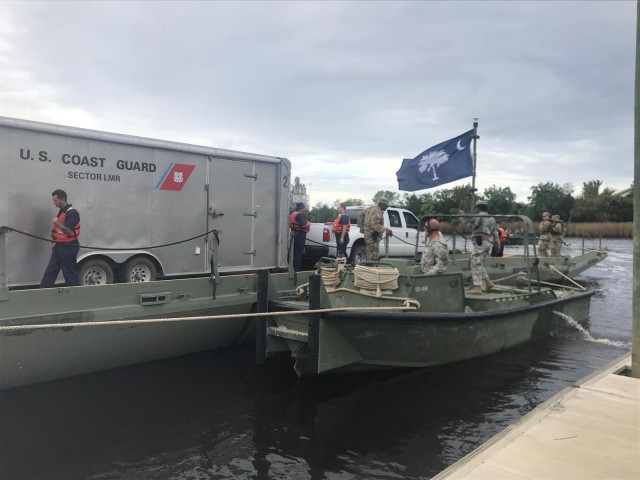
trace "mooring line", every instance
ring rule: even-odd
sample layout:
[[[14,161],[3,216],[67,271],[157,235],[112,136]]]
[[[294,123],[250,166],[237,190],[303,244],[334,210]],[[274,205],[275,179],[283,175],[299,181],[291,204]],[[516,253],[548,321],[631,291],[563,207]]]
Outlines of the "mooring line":
[[[415,307],[404,305],[406,306],[384,307],[340,307],[321,309],[288,311],[278,312],[258,312],[242,314],[232,314],[201,316],[183,317],[176,317],[149,319],[140,319],[86,322],[78,322],[60,323],[41,325],[22,325],[0,326],[0,332],[6,331],[46,329],[95,326],[143,324],[206,320],[225,319],[268,316],[299,315],[334,312],[349,311],[366,311],[389,310],[416,310]]]

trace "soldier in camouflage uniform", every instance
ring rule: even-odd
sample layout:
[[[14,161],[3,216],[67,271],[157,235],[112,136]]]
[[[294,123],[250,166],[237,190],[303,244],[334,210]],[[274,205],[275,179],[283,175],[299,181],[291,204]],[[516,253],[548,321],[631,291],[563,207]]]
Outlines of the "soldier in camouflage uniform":
[[[377,205],[372,205],[365,210],[364,217],[364,239],[366,250],[366,255],[367,261],[378,261],[379,257],[379,246],[380,240],[385,233],[392,234],[392,230],[384,226],[384,216],[383,212],[389,207],[389,201],[385,198],[379,198]]]
[[[473,252],[471,258],[472,279],[474,287],[466,292],[470,294],[481,294],[483,291],[483,282],[486,287],[487,292],[496,286],[490,279],[484,265],[484,261],[494,242],[499,242],[499,238],[496,225],[495,218],[488,216],[488,207],[486,202],[482,200],[478,200],[475,204],[475,213],[480,216],[468,219],[462,218],[463,223],[470,225],[472,232]],[[464,216],[464,211],[460,209],[459,214]]]
[[[551,222],[553,226],[551,232],[550,253],[552,257],[560,256],[560,253],[563,242],[563,238],[566,232],[566,227],[565,223],[561,220],[559,215],[553,215],[552,218],[552,222]]]
[[[551,237],[551,232],[553,227],[552,223],[549,218],[550,215],[549,212],[543,212],[542,216],[542,220],[539,225],[539,231],[540,233],[538,251],[538,256],[543,257],[549,257],[550,255],[549,249],[550,245]]]
[[[439,222],[435,219],[431,219],[425,222],[426,240],[421,259],[421,268],[422,272],[428,275],[437,275],[445,272],[449,262],[449,257],[448,246],[445,242],[439,229]]]

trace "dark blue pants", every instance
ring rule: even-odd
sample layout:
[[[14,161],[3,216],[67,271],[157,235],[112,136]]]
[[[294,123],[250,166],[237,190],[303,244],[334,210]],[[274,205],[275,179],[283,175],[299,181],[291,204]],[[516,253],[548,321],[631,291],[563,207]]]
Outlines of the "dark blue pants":
[[[342,255],[346,257],[347,256],[346,251],[347,246],[349,243],[349,235],[350,234],[346,233],[344,238],[344,242],[341,246],[340,241],[340,235],[342,234],[336,234],[336,244],[337,248],[336,257],[340,256],[340,252]]]
[[[296,232],[293,239],[294,244],[293,265],[294,271],[298,271],[302,270],[302,265],[306,236],[306,232]]]
[[[42,288],[52,288],[61,269],[67,286],[79,286],[80,284],[76,259],[79,249],[79,244],[55,244],[52,249],[52,254],[48,265],[44,273],[40,286]]]

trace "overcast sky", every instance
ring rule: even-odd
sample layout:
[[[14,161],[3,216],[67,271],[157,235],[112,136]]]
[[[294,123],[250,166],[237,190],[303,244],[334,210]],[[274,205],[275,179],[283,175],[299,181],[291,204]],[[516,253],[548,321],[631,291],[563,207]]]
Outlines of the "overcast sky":
[[[477,187],[482,191],[491,186],[508,187],[525,203],[531,187],[544,182],[573,185],[578,196],[585,181],[597,180],[614,189],[628,188],[633,180],[633,137],[636,1],[581,2],[577,1],[323,2],[4,2],[0,2],[0,115],[4,116],[285,157],[292,161],[292,170],[307,186],[312,201],[332,204],[336,199],[361,198],[367,203],[378,190],[399,191],[395,173],[404,158],[414,157],[427,148],[471,129],[474,116],[479,118]],[[439,187],[448,188],[470,182],[470,178]]]

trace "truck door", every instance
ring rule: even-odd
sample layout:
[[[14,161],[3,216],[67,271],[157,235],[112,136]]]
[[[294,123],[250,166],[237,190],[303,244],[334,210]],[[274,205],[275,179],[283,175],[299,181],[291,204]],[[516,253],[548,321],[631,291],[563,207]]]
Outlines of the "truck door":
[[[402,212],[405,225],[405,234],[406,240],[412,245],[404,245],[409,248],[408,255],[413,256],[415,252],[416,239],[420,235],[420,239],[418,246],[419,251],[422,251],[422,246],[425,240],[424,229],[419,224],[419,220],[409,211],[404,211]]]
[[[385,226],[389,227],[393,232],[393,236],[389,240],[389,256],[395,257],[411,255],[409,253],[408,245],[405,242],[409,241],[405,238],[406,234],[406,228],[403,227],[401,212],[396,209],[388,208],[385,212]],[[384,239],[380,243],[380,257],[382,258],[385,254],[385,250]]]
[[[255,217],[254,196],[255,163],[250,161],[229,160],[210,157],[208,199],[208,230],[217,229],[219,233],[219,248],[218,252],[220,271],[236,271],[251,268],[254,263],[254,221]]]

